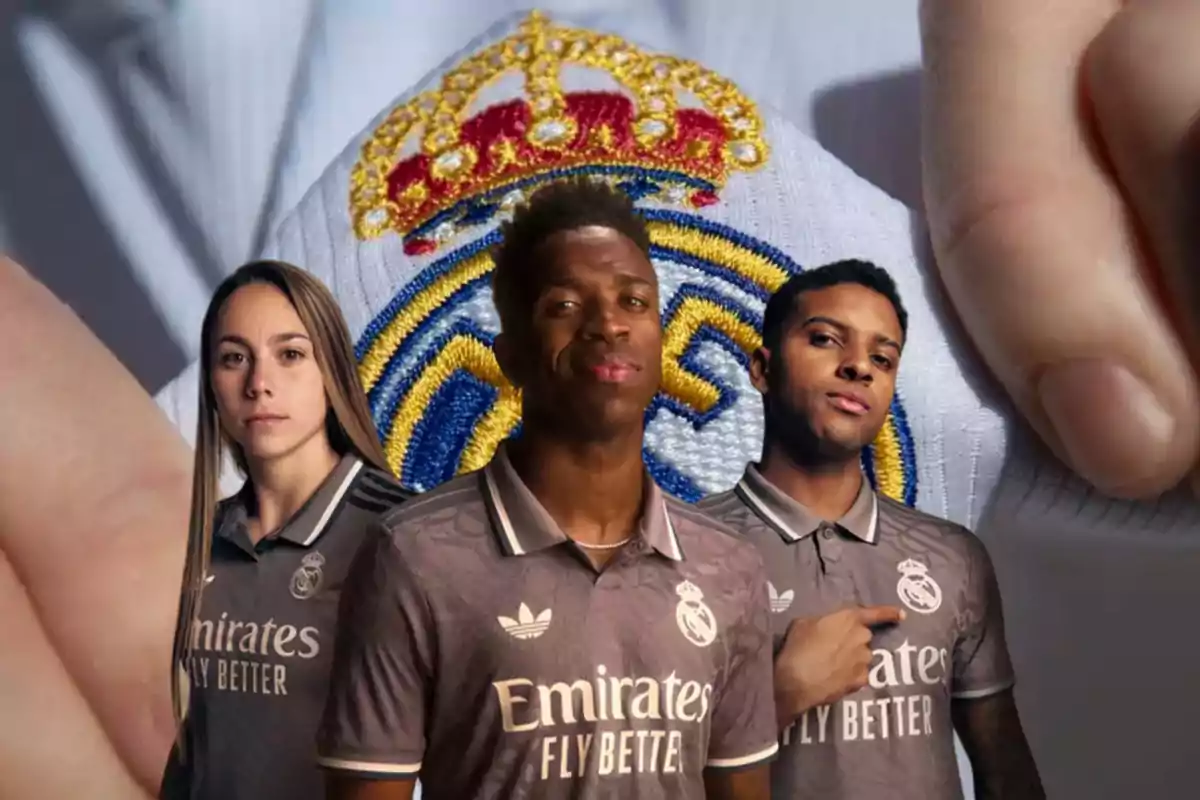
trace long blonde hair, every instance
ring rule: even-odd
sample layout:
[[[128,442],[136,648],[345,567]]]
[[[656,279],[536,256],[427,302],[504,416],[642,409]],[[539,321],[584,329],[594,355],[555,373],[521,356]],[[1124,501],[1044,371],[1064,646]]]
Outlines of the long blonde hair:
[[[349,328],[333,295],[319,280],[293,265],[275,261],[256,261],[241,267],[217,287],[202,322],[197,424],[192,494],[187,546],[173,650],[172,693],[179,751],[183,754],[183,721],[187,699],[182,677],[187,675],[193,648],[193,634],[205,578],[209,570],[215,510],[219,499],[218,486],[223,455],[227,450],[248,478],[245,452],[221,430],[211,380],[216,322],[225,303],[238,289],[253,284],[267,284],[280,289],[293,305],[313,344],[315,358],[321,372],[329,405],[325,427],[331,447],[340,455],[352,453],[379,470],[390,471],[357,370]]]

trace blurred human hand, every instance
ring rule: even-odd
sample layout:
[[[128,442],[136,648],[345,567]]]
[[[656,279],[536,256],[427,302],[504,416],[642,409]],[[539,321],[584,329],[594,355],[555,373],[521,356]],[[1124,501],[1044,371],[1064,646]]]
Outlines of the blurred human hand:
[[[0,257],[0,417],[5,424],[0,453],[0,618],[4,633],[0,663],[0,797],[16,800],[81,797],[97,800],[129,800],[155,793],[173,733],[169,685],[171,649],[189,503],[191,463],[187,444],[136,381],[69,310],[11,261]]]
[[[983,357],[1042,439],[1077,472],[1107,494],[1128,498],[1152,497],[1174,486],[1192,469],[1200,452],[1200,409],[1194,365],[1200,352],[1197,207],[1197,116],[1200,106],[1200,4],[1190,0],[922,0],[921,21],[926,69],[923,157],[927,213],[941,275],[958,314]]]

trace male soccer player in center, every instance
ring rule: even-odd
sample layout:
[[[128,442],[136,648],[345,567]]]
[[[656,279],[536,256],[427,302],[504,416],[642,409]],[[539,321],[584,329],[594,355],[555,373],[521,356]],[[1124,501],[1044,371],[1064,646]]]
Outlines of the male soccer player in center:
[[[522,435],[502,446],[486,469],[454,480],[383,517],[375,546],[366,550],[346,584],[330,698],[318,746],[333,800],[408,800],[419,775],[426,800],[635,798],[655,799],[767,800],[767,763],[777,750],[766,583],[757,551],[690,507],[662,495],[642,461],[644,414],[660,383],[662,336],[657,282],[645,229],[627,197],[603,185],[573,181],[545,187],[505,226],[492,285],[503,329],[494,346],[503,371],[522,392]]]
[[[775,800],[962,800],[952,735],[957,729],[971,758],[978,800],[1041,800],[1045,797],[1014,705],[1012,669],[1006,649],[999,594],[985,546],[967,530],[877,495],[861,473],[860,454],[885,424],[907,331],[907,317],[891,278],[880,268],[862,261],[843,261],[805,272],[789,280],[766,304],[762,347],[752,358],[751,379],[764,397],[766,432],[761,463],[749,466],[736,489],[700,504],[761,548],[768,566],[773,624],[779,643],[775,682],[783,748],[772,769]]]

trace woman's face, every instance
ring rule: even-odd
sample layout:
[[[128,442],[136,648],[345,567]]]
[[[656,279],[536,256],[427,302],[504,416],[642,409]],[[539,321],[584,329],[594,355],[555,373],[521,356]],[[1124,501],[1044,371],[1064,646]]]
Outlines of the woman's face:
[[[243,449],[247,460],[271,460],[285,456],[318,439],[324,441],[328,403],[322,376],[315,357],[314,346],[293,305],[285,294],[271,284],[255,283],[236,290],[220,309],[213,334],[213,361],[210,367],[211,383],[223,432]]]

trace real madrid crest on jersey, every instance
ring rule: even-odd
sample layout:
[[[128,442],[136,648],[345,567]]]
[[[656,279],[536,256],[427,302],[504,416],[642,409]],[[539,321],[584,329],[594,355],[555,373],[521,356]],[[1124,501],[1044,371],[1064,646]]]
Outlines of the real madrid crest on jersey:
[[[928,566],[915,560],[909,559],[898,564],[898,570],[902,575],[897,584],[898,597],[907,608],[922,614],[931,614],[938,610],[942,602],[942,592],[940,586],[928,573]]]
[[[398,260],[411,263],[415,271],[370,320],[357,345],[360,372],[390,465],[407,488],[422,491],[488,463],[499,443],[520,429],[520,396],[502,375],[491,348],[500,324],[491,302],[489,249],[499,241],[498,225],[539,186],[555,180],[581,176],[608,183],[632,197],[648,225],[663,300],[664,352],[662,388],[647,412],[645,461],[662,488],[689,502],[734,484],[746,462],[758,456],[762,432],[761,400],[746,376],[749,356],[760,344],[761,319],[767,297],[802,266],[775,245],[740,231],[736,224],[754,203],[725,206],[721,195],[768,164],[772,153],[759,109],[734,83],[694,62],[643,50],[619,37],[556,23],[535,11],[511,33],[447,67],[438,80],[385,115],[366,139],[350,173],[349,206],[356,248],[378,246],[371,258],[383,266],[359,279],[368,294]],[[917,496],[915,459],[903,406],[897,398],[881,435],[862,457],[866,473],[883,493],[911,505]]]
[[[317,594],[323,583],[324,575],[322,569],[325,562],[324,556],[317,552],[310,552],[303,557],[301,564],[293,574],[290,581],[290,592],[296,599],[305,600],[310,598]]]
[[[707,647],[716,640],[718,633],[717,621],[709,606],[703,602],[703,592],[688,580],[676,586],[676,594],[681,598],[676,608],[676,620],[681,632],[688,641],[699,647]]]

